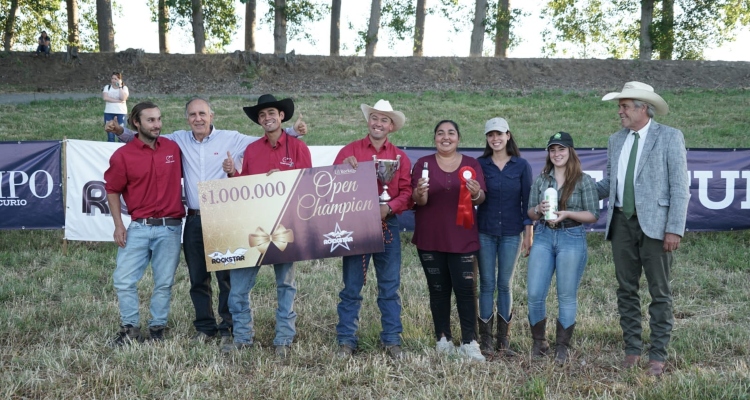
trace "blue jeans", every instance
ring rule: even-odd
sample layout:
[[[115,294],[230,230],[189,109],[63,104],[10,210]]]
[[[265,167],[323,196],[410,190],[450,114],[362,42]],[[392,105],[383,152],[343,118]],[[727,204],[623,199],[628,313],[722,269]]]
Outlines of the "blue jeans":
[[[151,318],[148,322],[148,326],[165,326],[170,308],[171,293],[176,269],[179,263],[180,255],[181,226],[149,226],[132,221],[127,230],[126,243],[125,248],[118,248],[117,265],[113,275],[114,286],[117,292],[122,325],[140,326],[139,301],[137,284],[142,277],[150,261],[152,268],[154,286],[150,303],[150,310]]]
[[[120,126],[125,126],[125,122],[126,116],[125,114],[118,114],[108,113],[104,112],[104,121],[105,125],[108,121],[114,120],[112,119],[117,119]],[[117,137],[114,133],[106,132],[108,136],[108,142],[115,142],[116,137]]]
[[[233,322],[234,342],[239,343],[252,344],[254,339],[253,316],[249,295],[255,284],[257,275],[261,267],[250,267],[230,270],[231,289],[229,296],[229,310],[232,315]],[[294,263],[284,263],[273,265],[276,278],[277,294],[277,302],[275,336],[273,343],[276,346],[292,344],[296,333],[295,325],[297,314],[293,309],[296,292]]]
[[[528,279],[527,279],[529,322],[532,326],[546,317],[546,300],[553,274],[556,273],[559,314],[558,319],[562,325],[566,329],[575,322],[577,310],[577,292],[587,261],[587,246],[586,233],[583,226],[568,228],[552,229],[542,224],[535,226],[534,239],[528,260]]]
[[[515,268],[521,251],[521,235],[509,236],[501,236],[479,233],[480,249],[478,253],[479,257],[480,292],[479,299],[479,315],[482,320],[487,321],[493,314],[493,298],[496,287],[498,292],[497,303],[497,313],[508,322],[511,318],[512,300],[512,293],[511,286]]]
[[[381,313],[381,322],[382,330],[380,334],[381,343],[385,346],[402,344],[400,335],[403,330],[401,320],[401,302],[399,294],[401,259],[401,248],[398,219],[392,218],[386,221],[386,226],[383,230],[384,240],[384,252],[343,257],[343,279],[344,287],[339,294],[340,300],[337,308],[339,321],[336,327],[338,344],[344,344],[356,349],[358,340],[356,334],[359,323],[359,315],[362,299],[361,293],[364,283],[364,272],[368,267],[371,257],[374,263],[377,280],[378,292],[377,303]]]

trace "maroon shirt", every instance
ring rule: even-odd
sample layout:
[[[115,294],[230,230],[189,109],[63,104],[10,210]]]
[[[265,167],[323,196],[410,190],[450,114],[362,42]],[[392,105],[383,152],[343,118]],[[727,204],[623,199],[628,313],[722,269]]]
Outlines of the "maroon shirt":
[[[123,196],[128,212],[133,219],[148,218],[181,218],[185,216],[185,209],[182,202],[182,188],[181,184],[182,170],[179,146],[173,141],[159,137],[155,144],[155,149],[151,149],[136,136],[132,141],[116,150],[110,159],[110,166],[104,174],[106,193],[111,194],[117,193]]]
[[[276,143],[276,147],[272,147],[266,135],[247,146],[245,150],[241,173],[235,176],[253,175],[257,174],[266,173],[274,169],[278,169],[282,171],[297,169],[312,168],[311,154],[306,144],[300,140],[289,136],[285,133],[282,133]]]
[[[456,223],[460,186],[463,184],[459,177],[459,170],[465,166],[472,167],[476,173],[476,178],[482,189],[486,190],[485,182],[481,166],[475,158],[464,155],[458,168],[452,172],[444,172],[437,163],[435,154],[419,158],[412,174],[411,184],[415,187],[422,175],[422,167],[427,161],[429,174],[429,187],[427,204],[423,206],[415,205],[415,228],[412,241],[420,250],[453,253],[467,253],[480,250],[475,210],[474,214],[474,223],[469,230]]]
[[[390,207],[394,214],[400,214],[411,207],[412,186],[410,182],[410,176],[411,164],[407,155],[401,150],[389,142],[387,137],[379,152],[373,146],[368,134],[365,138],[353,142],[345,146],[340,150],[335,159],[334,165],[342,164],[344,159],[354,155],[358,162],[373,161],[373,155],[376,155],[378,159],[396,160],[397,155],[401,155],[399,168],[397,174],[388,186],[388,193],[393,199],[387,203]],[[378,180],[378,195],[383,191],[382,185]]]

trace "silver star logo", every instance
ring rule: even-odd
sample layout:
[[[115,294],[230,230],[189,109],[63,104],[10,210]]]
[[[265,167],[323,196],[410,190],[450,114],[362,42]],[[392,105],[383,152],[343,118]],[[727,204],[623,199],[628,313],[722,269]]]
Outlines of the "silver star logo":
[[[327,234],[323,234],[326,239],[323,244],[331,244],[331,252],[337,248],[342,247],[348,250],[350,250],[348,243],[354,240],[350,236],[354,233],[351,231],[341,230],[338,223],[336,223],[335,230]]]

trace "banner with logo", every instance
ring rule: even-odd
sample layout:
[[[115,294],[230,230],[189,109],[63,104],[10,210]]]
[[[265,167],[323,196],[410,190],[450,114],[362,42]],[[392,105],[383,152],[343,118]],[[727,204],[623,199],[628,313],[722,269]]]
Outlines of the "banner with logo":
[[[691,197],[689,202],[686,231],[724,231],[750,229],[750,201],[748,189],[750,185],[750,149],[691,149],[686,152]],[[577,148],[576,152],[580,158],[584,172],[588,174],[596,181],[600,181],[606,172],[607,150],[594,148]],[[546,151],[542,149],[521,149],[522,157],[529,161],[535,176],[541,173],[546,161]],[[600,218],[595,224],[587,225],[590,230],[603,232],[606,227],[608,198],[599,202],[600,208]],[[434,153],[435,148],[412,148],[404,150],[413,163],[422,156]],[[402,230],[413,230],[414,226],[413,212],[408,211],[398,217]],[[476,158],[482,156],[483,150],[473,148],[458,150],[464,155]]]
[[[34,141],[32,142],[0,142],[0,229],[63,229],[65,224],[63,208],[63,190],[61,174],[62,141]]]
[[[198,183],[206,262],[209,271],[249,267],[313,259],[380,252],[384,251],[374,162],[363,162],[355,170],[347,164],[247,176],[201,182]]]
[[[59,229],[65,226],[65,237],[70,240],[111,241],[114,228],[106,199],[103,174],[108,167],[111,154],[123,144],[91,141],[67,140],[66,145],[66,207],[63,220],[60,212],[62,205],[58,199],[57,205],[50,203],[55,195],[55,189],[60,190],[59,175],[45,169],[16,168],[10,165],[33,165],[36,153],[48,151],[54,154],[56,150],[32,150],[41,143],[48,143],[50,147],[59,142],[40,142],[4,143],[0,146],[2,186],[0,194],[0,217],[0,229],[30,229],[32,220],[43,221],[48,229]],[[713,231],[750,229],[750,200],[747,195],[750,184],[750,149],[689,149],[688,154],[688,173],[691,183],[691,198],[688,211],[687,231]],[[581,159],[584,171],[598,181],[603,178],[606,168],[606,149],[588,149],[578,148],[577,153]],[[310,146],[314,167],[331,164],[341,146]],[[37,196],[46,196],[48,185],[43,171],[47,171],[57,184],[43,202],[32,193],[25,199],[27,206],[12,205],[12,201],[21,201],[20,192],[33,180]],[[534,174],[538,174],[544,166],[546,152],[541,149],[521,149],[522,156],[531,163]],[[413,162],[423,155],[434,153],[435,148],[406,148],[405,152]],[[606,220],[606,200],[600,203],[602,210],[599,221],[589,227],[596,231],[603,231]],[[399,216],[401,228],[413,230],[413,214],[408,212]],[[475,157],[482,155],[482,149],[460,149],[464,155]],[[24,184],[24,176],[19,170],[24,170],[28,180]],[[11,198],[11,185],[15,195],[19,198]],[[127,214],[123,214],[124,221],[129,222]]]
[[[114,223],[112,219],[106,193],[103,175],[109,165],[110,156],[124,143],[102,142],[75,140],[68,140],[66,146],[66,174],[67,178],[66,209],[65,217],[66,221],[65,239],[71,240],[94,241],[113,241]],[[130,222],[130,218],[123,200],[121,207],[122,218],[126,228]]]

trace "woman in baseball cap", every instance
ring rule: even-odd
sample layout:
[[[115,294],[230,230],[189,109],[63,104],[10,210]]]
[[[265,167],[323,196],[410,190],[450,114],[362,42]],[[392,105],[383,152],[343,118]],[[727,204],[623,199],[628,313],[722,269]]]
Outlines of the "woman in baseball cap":
[[[546,300],[553,273],[557,278],[558,316],[556,327],[556,341],[555,362],[560,365],[566,362],[571,338],[574,332],[577,309],[577,292],[587,261],[587,248],[586,231],[583,224],[597,222],[599,215],[598,197],[594,179],[582,172],[581,163],[574,148],[573,138],[566,132],[558,132],[551,136],[547,144],[547,154],[545,167],[532,185],[527,215],[533,220],[539,220],[534,231],[534,241],[529,255],[527,284],[529,320],[533,339],[532,356],[544,356],[550,349],[545,336],[546,320]]]

